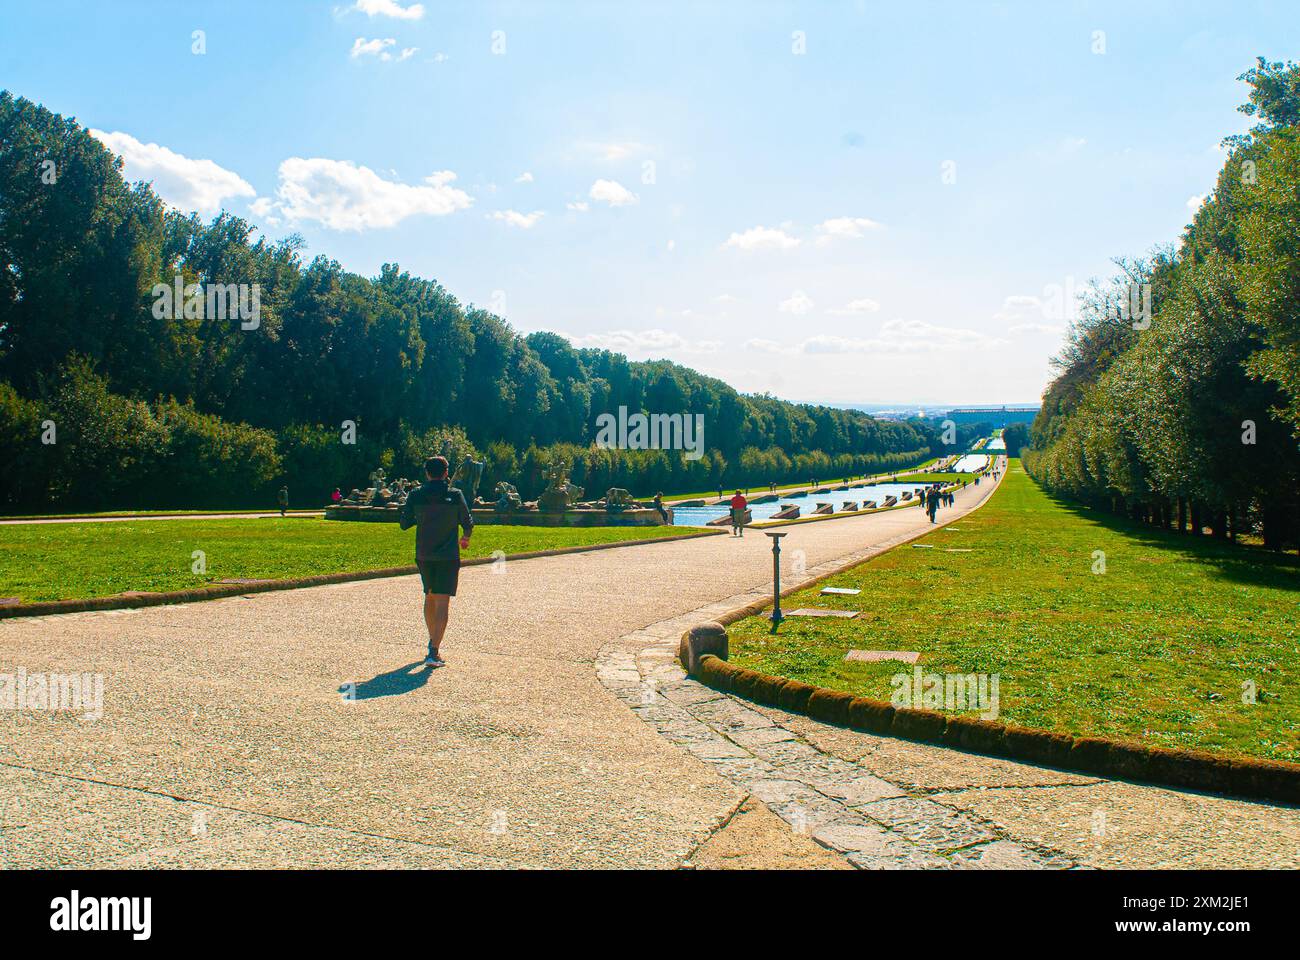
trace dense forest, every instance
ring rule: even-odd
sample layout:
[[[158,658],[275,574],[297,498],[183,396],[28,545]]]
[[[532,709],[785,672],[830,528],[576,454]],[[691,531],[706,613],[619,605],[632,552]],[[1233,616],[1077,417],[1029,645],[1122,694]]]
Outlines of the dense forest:
[[[283,482],[297,505],[320,505],[332,488],[359,486],[377,465],[394,475],[415,476],[423,456],[445,448],[486,461],[482,490],[505,478],[533,497],[546,464],[559,456],[573,462],[573,479],[595,496],[614,484],[638,495],[854,474],[913,465],[941,448],[936,430],[920,421],[886,422],[859,412],[740,394],[723,382],[670,362],[635,362],[605,350],[579,349],[551,332],[520,336],[501,317],[459,301],[441,286],[387,263],[376,278],[358,276],[323,256],[303,264],[298,238],[269,241],[243,220],[224,212],[209,223],[167,207],[147,184],[127,184],[120,161],[77,122],[0,91],[0,458],[0,510],[244,506],[268,502]],[[706,453],[694,460],[677,451],[599,449],[594,445],[596,417],[624,406],[634,412],[702,414]],[[157,285],[174,286],[234,284],[258,288],[256,319],[214,317],[180,297],[161,310]]]
[[[1239,78],[1250,86],[1249,98],[1240,110],[1257,121],[1249,133],[1224,140],[1226,159],[1212,194],[1206,198],[1175,249],[1159,249],[1145,259],[1116,261],[1121,272],[1109,283],[1096,284],[1056,363],[1058,372],[1033,427],[1026,466],[1047,488],[1160,525],[1223,537],[1253,533],[1274,549],[1300,543],[1300,244],[1300,66],[1262,60]]]

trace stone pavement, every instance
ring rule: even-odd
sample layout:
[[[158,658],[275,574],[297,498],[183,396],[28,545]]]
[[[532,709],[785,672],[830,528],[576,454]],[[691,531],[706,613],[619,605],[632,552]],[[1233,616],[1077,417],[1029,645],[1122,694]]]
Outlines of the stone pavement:
[[[639,715],[682,709],[691,682],[671,678],[671,658],[645,652],[658,641],[676,647],[677,625],[770,587],[769,539],[752,532],[742,540],[723,536],[465,568],[446,647],[447,669],[425,671],[418,579],[403,577],[164,607],[0,622],[0,673],[102,673],[105,709],[99,721],[67,713],[0,710],[0,865],[14,867],[630,867],[891,864],[901,859],[1042,858],[1044,864],[1294,864],[1300,831],[1295,810],[1100,781],[840,730],[721,697],[686,712],[702,745],[704,717],[715,735],[781,773],[746,785],[743,755],[709,761],[661,735]],[[908,509],[789,527],[783,551],[790,569],[838,563],[930,528],[920,510]],[[804,802],[804,833],[776,831],[773,816]],[[641,666],[660,668],[667,681],[641,706]],[[630,702],[610,693],[611,671],[638,688]],[[991,488],[965,490],[950,521]],[[1099,808],[1110,813],[1103,837],[1090,833]],[[937,826],[932,806],[941,804],[953,814]],[[859,770],[876,779],[849,786]]]

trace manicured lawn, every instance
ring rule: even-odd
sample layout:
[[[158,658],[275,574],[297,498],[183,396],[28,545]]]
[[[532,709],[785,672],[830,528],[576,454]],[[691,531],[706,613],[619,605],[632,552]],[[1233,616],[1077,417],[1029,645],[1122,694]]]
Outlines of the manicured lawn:
[[[276,519],[177,520],[17,525],[0,526],[0,597],[18,597],[27,602],[109,595],[127,591],[168,591],[191,588],[225,578],[278,579],[410,565],[414,562],[414,530],[402,532],[395,523],[346,523],[311,517]],[[467,557],[489,556],[498,549],[507,554],[616,541],[671,538],[699,531],[664,527],[549,528],[481,525],[475,530]],[[206,574],[192,573],[194,550],[205,552]]]
[[[803,606],[859,610],[856,620],[790,619],[773,638],[765,618],[750,618],[731,627],[733,663],[764,672],[889,701],[891,675],[912,670],[899,662],[865,663],[843,661],[848,649],[917,651],[924,672],[999,674],[1001,722],[1081,735],[1104,736],[1159,746],[1199,748],[1228,753],[1300,762],[1300,560],[1247,547],[1157,531],[1049,498],[1012,460],[1005,482],[989,503],[966,518],[915,541],[931,549],[903,546],[782,602],[787,611]],[[858,596],[821,596],[818,591],[827,585],[862,589]],[[1256,685],[1256,703],[1242,702],[1245,682]],[[1094,573],[1095,550],[1105,553],[1105,573]]]
[[[262,507],[203,509],[154,510],[87,512],[55,512],[40,514],[2,515],[0,520],[22,520],[69,517],[104,518],[170,516],[235,514],[248,513],[278,513],[278,506],[263,506]],[[322,511],[324,507],[290,507],[289,514]]]

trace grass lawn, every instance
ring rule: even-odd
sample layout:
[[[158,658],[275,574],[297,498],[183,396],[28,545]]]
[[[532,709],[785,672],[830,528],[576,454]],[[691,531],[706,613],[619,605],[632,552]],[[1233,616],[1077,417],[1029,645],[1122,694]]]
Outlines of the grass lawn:
[[[120,511],[60,513],[9,515],[0,515],[0,520],[24,520],[67,517],[104,518],[203,515],[254,513],[278,513],[278,506],[265,506],[261,507],[198,509]],[[287,511],[291,514],[323,511],[323,507],[292,507]]]
[[[774,639],[764,617],[750,618],[731,627],[732,661],[742,667],[889,701],[892,675],[912,670],[900,662],[844,662],[848,649],[917,651],[924,672],[1000,674],[1000,722],[1081,735],[1103,736],[1158,746],[1198,748],[1234,755],[1300,761],[1300,559],[1157,530],[1051,499],[1012,461],[1002,487],[982,509],[917,541],[933,548],[900,547],[783,602],[786,611],[803,606],[859,610],[856,620],[788,619]],[[821,586],[859,587],[858,596],[820,596]],[[1244,683],[1255,684],[1256,703],[1243,703]],[[1105,554],[1105,573],[1094,573],[1095,550]]]
[[[402,532],[395,523],[348,523],[311,517],[276,519],[179,520],[17,525],[0,526],[0,597],[18,597],[25,602],[110,595],[126,591],[171,591],[191,588],[225,578],[279,579],[411,565],[414,561],[414,530]],[[672,538],[699,531],[688,528],[654,527],[555,528],[481,525],[475,529],[466,557],[488,556],[498,549],[508,554],[617,541]],[[206,574],[191,573],[195,549],[205,553]]]

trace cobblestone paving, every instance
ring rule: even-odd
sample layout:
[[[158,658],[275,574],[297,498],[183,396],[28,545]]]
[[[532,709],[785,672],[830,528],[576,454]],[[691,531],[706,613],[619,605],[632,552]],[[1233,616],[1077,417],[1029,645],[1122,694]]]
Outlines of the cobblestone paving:
[[[739,594],[628,634],[605,646],[597,659],[597,675],[601,682],[658,732],[767,805],[792,828],[845,857],[853,866],[864,869],[1069,869],[1080,865],[1062,854],[1007,838],[991,822],[919,795],[818,748],[742,699],[719,692],[688,678],[677,660],[679,637],[690,627],[767,597],[765,593]],[[881,552],[882,545],[811,568],[787,584],[792,587]]]

